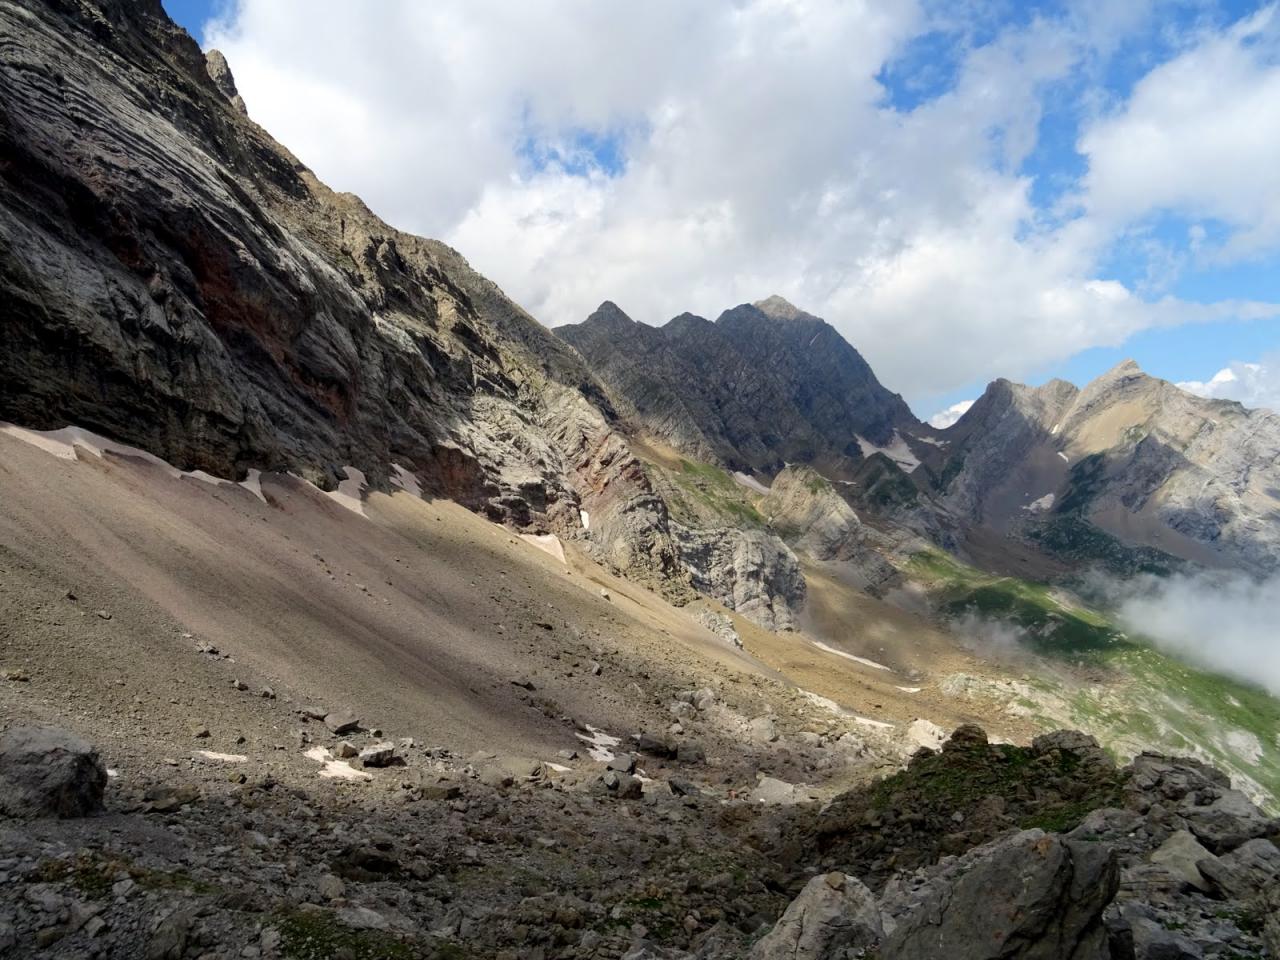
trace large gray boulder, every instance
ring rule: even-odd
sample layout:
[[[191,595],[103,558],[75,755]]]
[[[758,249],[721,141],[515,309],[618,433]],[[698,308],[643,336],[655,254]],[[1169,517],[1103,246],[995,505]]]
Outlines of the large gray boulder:
[[[44,726],[14,726],[0,735],[0,815],[24,819],[85,816],[101,810],[107,774],[99,755],[90,744],[65,730]]]
[[[1219,858],[1207,858],[1199,862],[1199,869],[1222,895],[1230,899],[1248,900],[1280,886],[1280,848],[1269,839],[1253,839]]]
[[[845,956],[847,950],[871,947],[883,934],[881,919],[873,894],[857,879],[837,872],[813,877],[790,905],[772,930],[753,947],[749,960],[826,960]]]
[[[1010,960],[1104,960],[1109,956],[1102,914],[1118,888],[1118,868],[1114,851],[1109,845],[1067,840],[1037,829],[1008,834],[957,859],[911,877],[898,877],[887,886],[881,905],[886,935],[879,949],[880,960]]]

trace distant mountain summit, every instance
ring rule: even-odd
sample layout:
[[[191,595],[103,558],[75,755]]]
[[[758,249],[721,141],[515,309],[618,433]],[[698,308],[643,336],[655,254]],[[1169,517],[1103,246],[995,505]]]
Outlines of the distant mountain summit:
[[[997,380],[956,424],[941,434],[946,444],[933,459],[940,503],[966,520],[1005,533],[1023,533],[1060,558],[1071,561],[1100,559],[1126,552],[1142,564],[1159,566],[1157,555],[1211,566],[1228,565],[1263,572],[1280,567],[1280,416],[1265,410],[1248,410],[1236,402],[1200,398],[1145,373],[1129,359],[1080,389],[1057,379],[1035,389]]]
[[[773,478],[788,464],[807,465],[833,481],[854,507],[989,567],[1020,571],[1027,562],[1043,577],[1099,563],[1120,574],[1170,570],[1185,564],[1237,567],[1263,574],[1280,566],[1280,419],[1269,411],[1249,411],[1235,402],[1202,399],[1144,373],[1133,360],[1122,363],[1082,388],[1058,379],[1036,388],[996,379],[958,422],[943,432],[917,421],[900,397],[881,385],[864,359],[832,326],[777,296],[725,310],[714,322],[686,313],[657,328],[636,322],[608,301],[584,322],[555,331],[582,354],[636,430],[665,441],[686,456]]]
[[[828,323],[775,296],[725,311],[713,322],[686,312],[658,328],[632,321],[612,302],[605,302],[584,323],[557,328],[555,332],[578,350],[609,387],[616,403],[641,429],[694,456],[721,462],[731,468],[773,474],[789,462],[817,463],[838,476],[852,471],[870,448],[893,444],[899,428],[912,434],[927,430],[912,414],[902,398],[882,386],[865,360]]]

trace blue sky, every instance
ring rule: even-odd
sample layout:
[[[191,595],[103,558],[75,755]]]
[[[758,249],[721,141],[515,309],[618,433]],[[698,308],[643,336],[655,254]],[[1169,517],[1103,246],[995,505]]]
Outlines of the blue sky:
[[[1037,2],[908,3],[862,13],[830,0],[811,0],[801,14],[756,0],[621,7],[571,0],[529,11],[457,0],[391,3],[355,13],[337,0],[164,0],[169,13],[202,41],[225,50],[252,114],[336,188],[356,191],[394,225],[450,241],[546,324],[577,321],[602,299],[614,299],[638,319],[656,324],[686,309],[712,316],[732,304],[778,292],[836,325],[922,416],[977,394],[996,375],[1035,383],[1056,376],[1081,383],[1128,357],[1171,381],[1205,381],[1234,364],[1251,364],[1249,385],[1237,376],[1214,388],[1250,402],[1280,403],[1280,211],[1280,81],[1280,17],[1269,5],[1225,0],[1136,0],[1128,4]],[[575,50],[573,57],[533,56],[521,48]]]

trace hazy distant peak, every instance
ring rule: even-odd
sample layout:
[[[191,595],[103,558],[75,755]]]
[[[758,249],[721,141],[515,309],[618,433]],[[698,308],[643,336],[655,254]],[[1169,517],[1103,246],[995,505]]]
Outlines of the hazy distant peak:
[[[806,312],[801,310],[782,297],[775,294],[752,305],[770,318],[790,320],[808,316]]]
[[[610,300],[604,300],[587,319],[587,322],[601,322],[630,325],[635,323],[617,304]]]
[[[1132,359],[1125,359],[1115,366],[1100,376],[1099,379],[1114,379],[1144,375],[1144,372],[1136,361]]]

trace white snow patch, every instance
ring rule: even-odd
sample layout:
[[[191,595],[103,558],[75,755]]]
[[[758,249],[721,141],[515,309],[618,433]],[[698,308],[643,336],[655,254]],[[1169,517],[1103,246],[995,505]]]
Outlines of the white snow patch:
[[[950,445],[950,440],[944,440],[922,436],[915,436],[913,435],[916,440],[932,445],[939,448],[944,448]]]
[[[547,553],[564,564],[566,559],[561,541],[553,534],[538,535],[526,534],[520,534],[521,538],[538,549]]]
[[[909,687],[899,686],[895,688],[903,693],[914,694],[921,692],[923,688],[921,687]]]
[[[771,492],[771,488],[765,485],[753,476],[739,471],[734,471],[732,474],[733,479],[742,486],[761,494],[767,495]]]
[[[580,509],[579,511],[580,515],[580,520],[584,530],[590,530],[590,515],[588,511]]]
[[[304,754],[307,758],[322,764],[319,774],[322,778],[364,781],[369,781],[373,779],[370,774],[354,769],[347,761],[334,759],[330,750],[322,746],[316,746]]]
[[[136,459],[159,468],[168,476],[175,479],[188,478],[216,486],[235,485],[234,481],[214,476],[202,470],[184,471],[144,450],[114,441],[80,427],[70,426],[50,431],[37,431],[0,421],[0,432],[36,447],[61,459],[79,461],[78,448],[89,452],[100,459],[108,452],[118,456]],[[262,499],[260,488],[256,494]],[[258,471],[250,471],[251,475],[256,475]]]
[[[804,689],[799,689],[799,693],[807,700],[813,704],[836,715],[845,717],[854,716],[851,712],[842,707],[836,702],[828,698]]]
[[[876,446],[861,436],[855,435],[862,453],[864,457],[869,457],[878,452],[883,454],[893,461],[906,472],[911,472],[920,466],[920,461],[912,452],[899,432],[895,430],[889,445],[885,447]]]
[[[543,764],[549,769],[561,773],[568,772],[572,769],[568,766],[548,761]]]
[[[866,658],[847,653],[818,641],[810,641],[814,646],[826,652],[872,668],[892,672],[891,668],[887,666]]]
[[[878,729],[892,729],[894,725],[891,723],[885,722],[859,716],[853,715],[852,718],[856,723],[866,726]]]
[[[1055,424],[1051,430],[1051,435],[1057,435],[1060,430],[1061,424]]]
[[[240,482],[240,486],[248,491],[265,504],[266,500],[261,488],[261,470],[251,468],[247,472],[246,480]]]
[[[1068,456],[1064,452],[1059,451],[1056,456],[1060,457],[1064,462],[1070,462]]]
[[[197,755],[206,759],[224,762],[238,763],[247,761],[248,757],[244,755],[222,753],[206,750],[197,750]]]
[[[107,768],[106,772],[108,777],[112,779],[118,778],[120,775],[120,771],[115,768]]]
[[[367,484],[363,472],[349,465],[343,468],[346,478],[339,482],[337,490],[333,491],[323,491],[326,495],[345,508],[361,516],[367,516],[361,494]]]
[[[422,490],[417,478],[413,473],[398,463],[391,463],[392,474],[389,481],[394,485],[417,498],[422,499]]]
[[[575,735],[587,745],[588,753],[593,760],[607,763],[615,758],[611,749],[620,745],[621,739],[587,724],[585,734],[580,732]]]
[[[1048,493],[1027,505],[1023,509],[1033,513],[1046,512],[1052,508],[1055,502],[1056,498],[1054,493]]]

